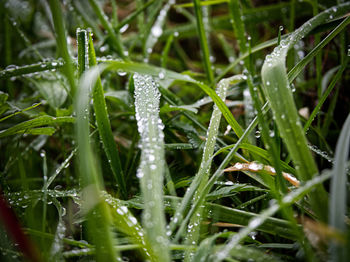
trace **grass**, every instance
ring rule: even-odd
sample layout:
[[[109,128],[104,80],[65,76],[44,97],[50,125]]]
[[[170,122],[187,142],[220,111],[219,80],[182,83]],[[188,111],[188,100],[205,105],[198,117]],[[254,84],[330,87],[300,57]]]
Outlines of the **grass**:
[[[1,3],[0,50],[0,145],[2,150],[0,165],[0,261],[9,261],[314,261],[349,261],[348,190],[350,124],[347,85],[349,81],[349,45],[348,32],[350,4],[331,1],[240,1],[236,0],[192,1],[112,1],[108,0],[68,1],[51,0],[38,2],[5,0]]]

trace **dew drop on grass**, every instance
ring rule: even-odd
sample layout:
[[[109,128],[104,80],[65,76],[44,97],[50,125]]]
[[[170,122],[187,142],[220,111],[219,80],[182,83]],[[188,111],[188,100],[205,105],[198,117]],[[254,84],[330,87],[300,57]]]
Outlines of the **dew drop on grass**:
[[[258,129],[255,133],[255,137],[258,138],[260,138],[261,134],[259,130]]]
[[[158,75],[159,79],[162,79],[160,80],[165,79],[165,70],[161,70]]]
[[[125,24],[125,25],[121,27],[119,31],[120,33],[124,33],[129,27],[129,24]]]
[[[128,73],[120,69],[118,70],[117,71],[118,75],[120,76],[124,76]]]
[[[154,37],[160,37],[162,35],[163,31],[161,27],[157,25],[158,26],[154,26],[151,31],[151,33],[152,33]]]

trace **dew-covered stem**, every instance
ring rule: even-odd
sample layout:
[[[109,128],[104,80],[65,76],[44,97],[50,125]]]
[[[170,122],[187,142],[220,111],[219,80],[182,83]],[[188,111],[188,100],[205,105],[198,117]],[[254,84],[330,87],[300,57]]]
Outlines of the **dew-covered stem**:
[[[140,178],[141,190],[144,202],[143,219],[143,225],[147,236],[152,246],[155,255],[154,259],[158,261],[170,261],[168,246],[169,244],[165,229],[166,222],[165,221],[163,201],[163,181],[165,160],[164,157],[164,143],[163,124],[159,116],[159,106],[160,94],[158,90],[157,85],[151,76],[147,75],[142,75],[137,73],[134,75],[135,95],[135,104],[136,118],[140,140],[141,155],[140,164],[137,173],[137,177]]]
[[[92,90],[93,104],[96,117],[96,121],[102,143],[110,166],[115,180],[118,186],[122,198],[126,198],[127,196],[124,174],[122,169],[118,150],[115,143],[108,115],[107,107],[104,95],[104,91],[102,85],[100,77],[98,76]],[[87,53],[85,59],[88,57],[88,62],[90,67],[97,66],[95,52],[92,39],[91,32],[88,32],[88,38],[86,44]]]
[[[350,3],[346,3],[326,10],[302,25],[302,26],[285,39],[281,41],[280,45],[274,49],[272,53],[266,57],[261,73],[263,82],[264,91],[268,99],[281,135],[290,153],[296,169],[297,174],[302,181],[307,181],[317,174],[318,170],[315,162],[307,146],[307,141],[302,128],[294,101],[292,92],[290,88],[286,70],[285,62],[288,50],[298,41],[307,35],[312,29],[336,15],[340,15],[346,12],[350,7]],[[310,196],[310,201],[313,208],[316,213],[321,220],[326,221],[327,217],[324,206],[327,203],[325,191],[320,184]]]

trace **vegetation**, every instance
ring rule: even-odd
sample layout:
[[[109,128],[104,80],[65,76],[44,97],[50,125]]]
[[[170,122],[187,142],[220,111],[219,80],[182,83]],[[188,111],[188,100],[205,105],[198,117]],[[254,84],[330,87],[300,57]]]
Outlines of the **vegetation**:
[[[346,89],[349,84],[349,46],[350,2],[325,0],[254,1],[246,0],[173,1],[55,0],[40,1],[22,0],[5,0],[0,3],[1,22],[0,31],[0,147],[0,261],[343,261],[350,261],[350,245],[348,192],[350,125],[349,95]]]

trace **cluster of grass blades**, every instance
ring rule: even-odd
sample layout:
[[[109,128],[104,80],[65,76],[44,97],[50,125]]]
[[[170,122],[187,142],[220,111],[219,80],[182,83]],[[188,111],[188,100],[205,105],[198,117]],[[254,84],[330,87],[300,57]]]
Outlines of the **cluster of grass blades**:
[[[345,1],[248,1],[244,0],[180,1],[49,0],[45,1],[5,0],[0,3],[0,32],[0,142],[0,261],[289,261],[348,261],[350,244],[348,190],[350,131],[349,97],[345,88],[349,82],[349,45],[350,3]]]

